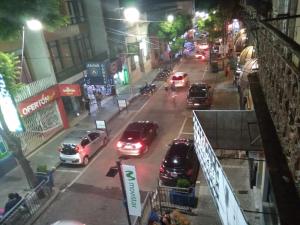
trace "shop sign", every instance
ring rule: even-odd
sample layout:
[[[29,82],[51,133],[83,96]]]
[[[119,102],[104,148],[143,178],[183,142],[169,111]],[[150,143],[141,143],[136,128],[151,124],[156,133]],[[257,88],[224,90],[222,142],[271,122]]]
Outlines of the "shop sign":
[[[85,83],[88,85],[106,85],[107,83],[107,78],[106,63],[90,62],[86,64],[87,75],[85,78]]]
[[[53,87],[46,90],[37,95],[32,97],[32,98],[27,99],[24,101],[18,104],[18,109],[21,116],[27,116],[44,107],[48,104],[52,102],[57,98],[59,97],[59,91],[57,90],[57,86],[53,86]]]
[[[120,165],[122,166],[122,170],[126,195],[129,213],[130,215],[135,216],[141,216],[141,207],[140,196],[139,187],[137,181],[137,177],[136,173],[135,166],[129,165]]]
[[[76,84],[60,84],[58,85],[59,89],[60,96],[81,96],[81,94],[80,85]]]

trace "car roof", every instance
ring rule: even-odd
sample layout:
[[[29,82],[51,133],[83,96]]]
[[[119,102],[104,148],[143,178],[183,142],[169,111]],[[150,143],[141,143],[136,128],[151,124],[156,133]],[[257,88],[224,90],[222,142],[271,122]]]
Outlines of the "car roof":
[[[99,131],[96,131],[80,130],[75,130],[71,131],[69,134],[68,133],[64,139],[63,138],[62,144],[79,144],[84,136],[86,136],[88,133],[97,132]]]
[[[138,131],[142,128],[144,128],[146,124],[152,123],[154,122],[148,121],[135,121],[137,122],[133,122],[128,125],[126,129],[126,131],[128,130],[132,130],[136,131],[134,130]]]
[[[184,72],[176,72],[171,76],[181,76],[188,73]]]
[[[180,140],[174,140],[171,145],[166,156],[167,157],[173,158],[174,157],[185,158],[187,154],[189,149],[193,146],[192,142],[190,140],[182,139]]]
[[[207,88],[208,85],[205,83],[194,83],[191,85],[191,89],[193,87],[206,88]]]

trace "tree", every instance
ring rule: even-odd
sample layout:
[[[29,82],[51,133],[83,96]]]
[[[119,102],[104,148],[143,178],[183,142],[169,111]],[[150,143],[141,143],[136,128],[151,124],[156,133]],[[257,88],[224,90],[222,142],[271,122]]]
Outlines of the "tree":
[[[17,135],[9,131],[9,130],[6,124],[1,110],[0,111],[0,120],[2,128],[0,130],[0,134],[5,141],[10,151],[13,152],[14,157],[16,158],[23,170],[27,179],[28,183],[31,188],[35,187],[37,184],[37,180],[31,167],[27,159],[23,154],[22,149],[21,142]],[[0,73],[3,77],[3,79],[6,85],[6,89],[12,94],[16,93],[22,85],[16,81],[19,80],[20,72],[18,67],[19,61],[17,57],[12,53],[6,53],[0,52]],[[5,91],[0,89],[0,93],[1,92]]]
[[[63,5],[64,1],[58,0],[9,0],[0,0],[0,39],[3,40],[8,40],[15,39],[21,35],[19,35],[24,25],[26,20],[33,18],[38,19],[43,25],[48,30],[54,29],[67,23],[69,18],[61,15],[66,15]]]
[[[178,13],[175,17],[174,21],[172,22],[165,21],[158,23],[150,23],[149,28],[149,33],[152,35],[156,35],[161,39],[162,39],[167,42],[170,43],[170,47],[173,53],[174,52],[178,52],[183,46],[184,41],[180,36],[184,34],[187,30],[189,30],[192,26],[191,16],[187,14],[182,13]]]

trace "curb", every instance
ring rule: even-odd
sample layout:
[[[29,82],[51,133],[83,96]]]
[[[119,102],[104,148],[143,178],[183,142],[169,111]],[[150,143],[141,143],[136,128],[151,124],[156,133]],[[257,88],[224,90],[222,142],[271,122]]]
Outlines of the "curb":
[[[29,219],[30,220],[23,225],[31,225],[35,223],[38,218],[42,215],[51,204],[58,196],[60,192],[58,188],[53,187],[53,192],[54,192],[47,202],[44,205],[43,203],[42,207]]]

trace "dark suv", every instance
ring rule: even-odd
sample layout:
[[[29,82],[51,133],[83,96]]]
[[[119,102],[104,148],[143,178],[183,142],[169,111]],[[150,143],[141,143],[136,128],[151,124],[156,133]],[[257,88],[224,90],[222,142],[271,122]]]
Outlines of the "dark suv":
[[[212,99],[212,95],[210,89],[211,87],[208,85],[204,83],[195,83],[197,84],[192,84],[190,88],[189,89],[187,97],[187,106],[191,108],[209,108],[211,107]]]
[[[129,124],[123,133],[120,139],[117,143],[117,149],[119,154],[122,155],[132,155],[136,156],[148,151],[149,146],[155,137],[157,133],[158,126],[155,122],[147,121],[137,121],[139,122],[134,122]]]
[[[161,164],[160,169],[159,177],[162,184],[170,186],[176,186],[177,180],[179,178],[183,178],[187,179],[194,185],[197,179],[199,168],[199,163],[194,147],[193,141],[188,139],[175,139],[170,145],[170,147],[167,152],[165,157]]]

